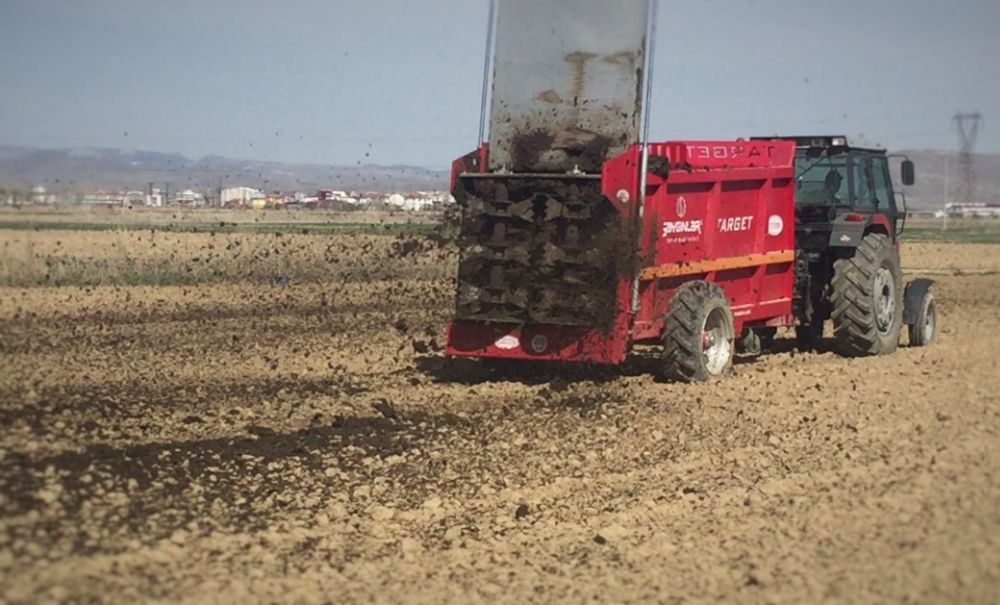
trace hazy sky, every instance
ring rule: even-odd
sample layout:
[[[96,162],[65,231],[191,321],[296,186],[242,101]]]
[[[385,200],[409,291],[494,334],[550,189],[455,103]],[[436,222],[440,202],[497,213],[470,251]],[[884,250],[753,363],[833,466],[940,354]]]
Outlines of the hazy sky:
[[[121,147],[180,152],[194,159],[208,154],[294,162],[413,164],[439,168],[476,147],[488,3],[481,0],[0,0],[0,145]],[[654,138],[725,138],[791,132],[860,134],[892,148],[955,148],[957,139],[949,120],[956,111],[980,110],[987,119],[978,150],[1000,153],[1000,144],[1000,0],[845,0],[822,2],[795,0],[661,0],[651,127]]]

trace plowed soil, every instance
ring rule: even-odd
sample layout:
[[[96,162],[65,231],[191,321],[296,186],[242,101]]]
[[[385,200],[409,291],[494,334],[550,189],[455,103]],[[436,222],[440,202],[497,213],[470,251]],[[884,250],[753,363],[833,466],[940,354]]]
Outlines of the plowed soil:
[[[733,379],[714,385],[661,384],[650,373],[656,358],[637,357],[622,369],[581,373],[550,367],[495,374],[473,363],[446,362],[441,353],[454,294],[453,280],[163,286],[0,288],[0,603],[582,603],[1000,603],[1000,345],[1000,268],[995,249],[907,246],[903,264],[936,274],[941,330],[937,344],[876,359],[844,360],[831,353],[798,354],[784,337],[773,354],[739,361]],[[968,259],[987,274],[953,274]]]

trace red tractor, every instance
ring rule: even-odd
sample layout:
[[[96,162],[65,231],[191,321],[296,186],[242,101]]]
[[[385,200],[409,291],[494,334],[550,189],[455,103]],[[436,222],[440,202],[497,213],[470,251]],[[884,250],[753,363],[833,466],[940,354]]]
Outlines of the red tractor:
[[[899,238],[905,223],[905,196],[895,191],[891,176],[889,156],[883,149],[850,145],[845,136],[798,137],[756,138],[752,141],[788,140],[796,143],[795,176],[796,204],[796,265],[795,314],[798,321],[797,337],[802,348],[811,348],[822,335],[826,320],[832,320],[838,352],[846,356],[886,355],[897,349],[903,325],[908,325],[911,345],[926,345],[935,337],[936,307],[930,291],[933,281],[919,278],[903,288],[899,251]],[[907,187],[914,183],[914,164],[904,157],[901,166],[902,184]],[[897,204],[897,194],[903,202],[902,209]]]
[[[889,353],[897,347],[902,323],[910,326],[912,344],[928,344],[933,337],[935,314],[929,280],[916,280],[903,290],[897,239],[903,214],[897,212],[885,152],[850,148],[837,137],[649,143],[648,116],[643,120],[643,89],[648,106],[650,65],[647,41],[654,40],[655,7],[646,0],[621,0],[613,4],[595,0],[503,0],[499,11],[489,141],[454,163],[451,190],[461,210],[456,310],[448,333],[447,354],[464,357],[619,364],[637,344],[661,346],[663,375],[681,381],[707,381],[727,376],[738,348],[750,352],[766,350],[779,328],[795,326],[801,342],[811,347],[830,318],[841,350],[850,355]],[[913,164],[903,161],[904,184],[912,183]],[[481,127],[486,126],[486,94]]]

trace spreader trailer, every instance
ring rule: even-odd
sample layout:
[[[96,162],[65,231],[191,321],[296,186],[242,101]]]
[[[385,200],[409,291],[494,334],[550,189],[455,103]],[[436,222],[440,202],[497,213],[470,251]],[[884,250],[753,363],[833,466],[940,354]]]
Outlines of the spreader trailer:
[[[664,376],[687,382],[721,379],[730,372],[736,351],[758,352],[768,348],[779,328],[795,326],[803,341],[814,342],[826,320],[832,318],[839,349],[851,355],[886,354],[894,350],[904,323],[910,326],[911,344],[930,343],[937,316],[929,280],[916,280],[904,288],[901,279],[895,202],[885,154],[841,145],[838,137],[811,139],[780,137],[726,141],[648,141],[648,110],[656,4],[647,0],[500,0],[489,39],[494,41],[491,103],[484,92],[482,130],[489,122],[489,137],[475,151],[453,162],[451,190],[461,210],[456,305],[448,332],[447,355],[490,359],[622,363],[636,345],[660,345]],[[818,165],[842,174],[846,181],[828,200],[813,178]],[[903,160],[904,182],[912,183],[912,163]]]

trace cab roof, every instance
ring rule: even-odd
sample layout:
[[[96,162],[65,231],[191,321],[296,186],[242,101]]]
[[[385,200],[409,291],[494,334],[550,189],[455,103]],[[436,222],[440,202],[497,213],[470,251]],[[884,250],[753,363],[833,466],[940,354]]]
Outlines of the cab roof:
[[[795,142],[798,148],[814,149],[818,148],[827,149],[834,149],[841,152],[848,151],[865,151],[878,154],[886,154],[886,149],[877,146],[867,145],[854,145],[850,138],[844,135],[796,135],[794,136],[769,136],[751,137],[750,140],[779,140]]]

